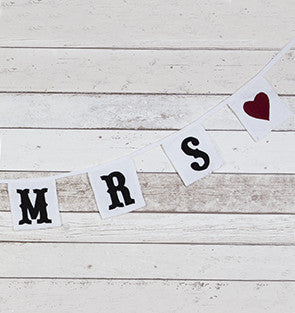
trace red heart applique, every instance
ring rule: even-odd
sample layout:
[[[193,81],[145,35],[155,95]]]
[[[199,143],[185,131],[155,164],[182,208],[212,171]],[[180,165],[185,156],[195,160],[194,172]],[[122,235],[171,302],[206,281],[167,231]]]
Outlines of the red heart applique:
[[[246,113],[250,116],[259,119],[269,120],[269,109],[270,105],[269,104],[269,100],[268,96],[264,93],[260,91],[255,97],[253,101],[249,101],[244,103],[243,108]]]

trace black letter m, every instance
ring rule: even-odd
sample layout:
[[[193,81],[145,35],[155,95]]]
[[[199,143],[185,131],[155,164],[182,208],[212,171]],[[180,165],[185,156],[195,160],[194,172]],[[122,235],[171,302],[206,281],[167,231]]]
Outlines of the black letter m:
[[[23,189],[25,190],[17,189],[17,193],[19,193],[21,198],[21,202],[20,207],[22,211],[22,220],[19,221],[19,225],[26,224],[31,224],[32,222],[28,217],[28,210],[32,219],[37,219],[38,214],[39,214],[39,218],[37,221],[38,224],[45,223],[52,223],[52,219],[48,219],[46,207],[48,205],[45,200],[45,193],[49,190],[46,188],[42,189],[34,189],[33,191],[36,195],[35,206],[33,206],[30,200],[29,195],[29,189]]]

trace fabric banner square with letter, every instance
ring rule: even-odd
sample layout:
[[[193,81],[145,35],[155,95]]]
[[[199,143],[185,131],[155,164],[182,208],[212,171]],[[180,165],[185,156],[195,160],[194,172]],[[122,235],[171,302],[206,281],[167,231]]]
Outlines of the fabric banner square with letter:
[[[107,218],[118,215],[124,214],[145,206],[145,202],[143,198],[134,163],[131,159],[123,159],[96,168],[88,172],[89,179],[92,187],[100,214],[102,218]]]
[[[199,126],[195,126],[195,127],[180,131],[169,137],[162,145],[163,148],[168,157],[179,174],[185,185],[187,186],[216,170],[222,166],[223,162],[217,150],[215,145],[203,127]]]
[[[8,187],[12,215],[14,227],[15,230],[32,229],[39,229],[57,227],[61,226],[60,213],[59,213],[55,179],[47,178],[40,179],[27,179],[17,180],[9,182]]]

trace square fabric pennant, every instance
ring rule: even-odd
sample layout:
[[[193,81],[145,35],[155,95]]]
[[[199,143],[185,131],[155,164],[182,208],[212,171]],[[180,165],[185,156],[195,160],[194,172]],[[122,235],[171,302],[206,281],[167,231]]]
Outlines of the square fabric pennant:
[[[186,186],[187,186],[211,173],[212,171],[216,170],[222,166],[223,162],[217,151],[215,145],[203,127],[197,125],[196,127],[177,132],[166,140],[162,146],[165,152]]]
[[[61,225],[60,215],[58,207],[58,203],[55,180],[48,178],[43,179],[24,179],[12,181],[8,183],[8,189],[14,228],[16,230],[25,230],[50,228],[62,226]]]
[[[88,172],[89,179],[92,187],[100,214],[103,219],[106,218],[127,213],[145,206],[145,202],[143,198],[134,163],[130,158],[111,163],[96,168]]]
[[[258,78],[252,81],[251,81],[235,93],[230,101],[229,106],[233,111],[255,141],[259,140],[266,136],[270,131],[288,119],[292,114],[289,108],[285,105],[269,83],[263,78]]]

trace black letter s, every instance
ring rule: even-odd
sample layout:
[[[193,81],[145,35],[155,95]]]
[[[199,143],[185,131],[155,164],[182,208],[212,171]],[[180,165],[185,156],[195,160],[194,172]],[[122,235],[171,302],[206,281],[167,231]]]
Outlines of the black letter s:
[[[197,162],[193,162],[191,165],[191,167],[193,170],[200,171],[207,169],[210,163],[210,159],[207,153],[198,149],[193,149],[189,147],[189,143],[190,143],[195,146],[199,145],[199,141],[197,138],[193,137],[189,137],[185,139],[184,139],[181,145],[181,148],[185,154],[190,155],[197,159],[198,158],[202,158],[204,162],[204,163],[201,167]]]

